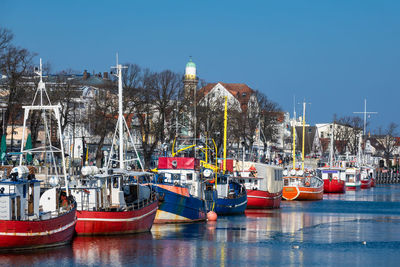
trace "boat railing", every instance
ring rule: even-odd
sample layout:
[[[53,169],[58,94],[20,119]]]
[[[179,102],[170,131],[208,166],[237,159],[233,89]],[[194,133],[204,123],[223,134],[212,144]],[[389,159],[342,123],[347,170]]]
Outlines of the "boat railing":
[[[128,210],[137,210],[147,206],[151,204],[155,201],[157,200],[157,194],[153,192],[152,192],[149,198],[143,199],[138,202],[134,203],[128,207]]]

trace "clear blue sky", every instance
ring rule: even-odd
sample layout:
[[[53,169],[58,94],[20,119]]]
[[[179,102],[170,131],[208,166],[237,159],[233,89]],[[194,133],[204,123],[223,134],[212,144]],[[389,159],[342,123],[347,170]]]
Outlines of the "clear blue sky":
[[[353,111],[363,111],[363,99],[367,98],[369,110],[380,113],[371,117],[371,127],[386,126],[390,121],[400,125],[399,107],[400,91],[400,0],[332,0],[228,1],[173,1],[33,1],[1,0],[0,5],[0,26],[10,28],[15,34],[15,43],[36,52],[46,61],[50,61],[54,71],[70,68],[81,71],[86,70],[99,72],[108,71],[115,60],[115,53],[119,51],[120,61],[135,63],[156,71],[167,69],[183,73],[188,57],[192,56],[197,66],[198,75],[209,83],[218,81],[247,83],[251,88],[261,90],[285,110],[293,112],[293,94],[299,100],[305,98],[309,103],[307,115],[310,123],[331,122],[334,113],[351,116]],[[296,105],[299,113],[302,106]]]

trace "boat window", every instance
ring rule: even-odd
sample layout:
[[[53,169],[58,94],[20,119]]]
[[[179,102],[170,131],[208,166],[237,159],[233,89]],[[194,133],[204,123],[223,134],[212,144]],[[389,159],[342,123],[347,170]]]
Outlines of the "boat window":
[[[187,176],[187,180],[193,180],[193,174],[189,173],[185,176]]]
[[[118,178],[117,177],[113,177],[113,188],[118,188]]]
[[[227,180],[226,177],[218,177],[217,179],[217,183],[222,184],[226,184]]]

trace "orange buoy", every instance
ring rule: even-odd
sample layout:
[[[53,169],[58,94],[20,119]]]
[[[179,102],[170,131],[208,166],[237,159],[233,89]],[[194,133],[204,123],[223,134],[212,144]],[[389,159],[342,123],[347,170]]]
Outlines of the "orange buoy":
[[[207,213],[207,217],[208,221],[216,221],[217,219],[217,215],[214,211],[210,211]]]

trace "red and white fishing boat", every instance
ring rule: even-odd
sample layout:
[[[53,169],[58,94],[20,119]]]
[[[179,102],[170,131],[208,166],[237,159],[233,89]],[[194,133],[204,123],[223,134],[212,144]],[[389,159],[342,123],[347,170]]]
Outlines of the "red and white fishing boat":
[[[244,162],[236,161],[234,170],[237,175],[242,178],[247,192],[247,209],[256,209],[279,208],[281,203],[283,186],[282,174],[283,170],[281,167],[259,163],[249,162]]]
[[[117,71],[119,94],[119,112],[118,121],[112,144],[118,144],[118,159],[114,159],[113,155],[114,151],[114,145],[112,146],[107,166],[102,174],[96,167],[88,166],[82,170],[82,175],[71,182],[71,193],[75,196],[77,203],[77,214],[78,220],[76,226],[76,233],[79,235],[108,235],[115,234],[136,233],[150,231],[154,221],[158,207],[158,200],[157,195],[150,183],[149,179],[146,181],[145,177],[151,175],[151,173],[128,171],[125,165],[129,162],[138,161],[143,171],[143,169],[140,158],[137,156],[136,158],[126,159],[124,150],[127,143],[124,142],[124,138],[128,137],[134,150],[137,154],[132,138],[123,115],[122,100],[122,66],[117,63]],[[113,161],[119,163],[119,169],[111,169]],[[119,137],[116,136],[118,131]]]
[[[0,180],[0,250],[12,250],[42,248],[62,245],[70,242],[73,237],[76,220],[76,206],[73,198],[66,196],[66,192],[56,188],[48,189],[40,198],[40,182],[31,175],[27,178],[28,171],[24,165],[13,169],[11,176]]]
[[[361,187],[360,173],[360,169],[356,167],[348,167],[350,168],[346,168],[345,174],[346,172],[346,190],[356,191],[360,189]]]
[[[345,168],[340,167],[338,166],[334,166],[334,138],[333,127],[331,127],[330,140],[329,162],[329,166],[321,167],[316,170],[316,175],[323,180],[324,184],[324,193],[345,193],[345,189],[346,189],[345,185],[346,179]]]
[[[372,175],[373,175],[370,168],[365,166],[362,166],[361,168],[360,175],[361,185],[361,189],[367,189],[371,188],[373,184],[373,180]]]
[[[295,173],[292,169],[292,175],[283,177],[284,186],[283,187],[283,198],[286,200],[323,200],[324,184],[321,178],[311,175],[304,175],[302,170]]]
[[[322,167],[317,169],[317,176],[321,178],[323,180],[324,184],[324,193],[345,193],[346,189],[345,185],[346,183],[346,176],[345,169],[340,167]]]
[[[82,170],[85,175],[71,182],[71,193],[75,198],[77,202],[77,216],[76,233],[79,235],[104,235],[145,232],[151,230],[158,206],[157,197],[151,186],[140,182],[149,173],[141,172],[122,172],[117,173],[88,175],[87,168],[94,168],[92,167],[87,167]]]
[[[69,196],[68,187],[68,182],[66,178],[65,166],[60,123],[60,106],[52,106],[45,88],[45,84],[42,79],[42,65],[40,59],[40,69],[36,72],[40,77],[38,88],[31,106],[24,106],[24,119],[22,140],[25,140],[26,134],[25,128],[30,111],[35,110],[42,112],[42,116],[44,120],[44,129],[46,133],[43,147],[39,147],[24,150],[24,141],[21,142],[21,147],[20,166],[13,168],[9,177],[2,177],[0,180],[0,250],[11,250],[41,248],[62,245],[70,242],[73,236],[76,222],[76,205],[73,197]],[[51,179],[57,182],[53,184],[54,188],[48,189],[40,197],[40,181],[36,179],[34,173],[29,174],[29,170],[26,166],[22,166],[23,156],[28,153],[41,153],[45,151],[49,152],[55,164],[54,153],[60,153],[62,162],[63,172],[67,190],[63,190],[58,186],[58,174]],[[59,130],[58,137],[60,138],[61,148],[56,148],[52,146],[48,125],[46,122],[47,116],[54,116]]]

